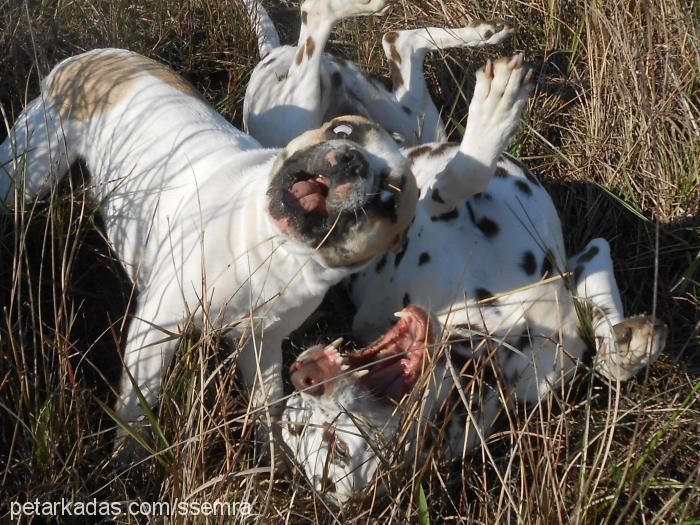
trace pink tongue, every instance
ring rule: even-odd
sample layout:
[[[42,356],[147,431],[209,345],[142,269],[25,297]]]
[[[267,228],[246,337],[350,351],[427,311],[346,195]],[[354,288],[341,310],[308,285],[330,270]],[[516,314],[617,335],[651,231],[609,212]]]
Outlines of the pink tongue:
[[[322,193],[323,187],[312,180],[307,180],[294,183],[291,188],[291,192],[298,201],[306,213],[314,212],[318,212],[323,214],[327,214],[326,199]]]

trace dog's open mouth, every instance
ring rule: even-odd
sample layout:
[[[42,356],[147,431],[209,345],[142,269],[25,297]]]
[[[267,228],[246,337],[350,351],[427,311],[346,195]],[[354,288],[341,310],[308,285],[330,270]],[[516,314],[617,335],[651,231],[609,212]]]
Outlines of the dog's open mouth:
[[[382,337],[376,342],[353,354],[347,356],[347,362],[354,373],[367,388],[374,393],[398,401],[413,388],[422,370],[427,347],[433,342],[432,330],[427,313],[417,306],[408,306],[398,313],[399,321]]]
[[[303,354],[291,367],[292,381],[298,390],[303,390],[312,395],[322,395],[334,388],[334,379],[342,375],[351,376],[377,397],[387,398],[397,402],[414,387],[422,371],[427,348],[434,342],[433,332],[428,315],[421,308],[411,305],[397,313],[399,320],[387,333],[374,343],[356,352],[343,356],[338,352],[339,340],[330,345],[316,347]]]
[[[291,209],[296,208],[308,217],[326,218],[332,213],[360,206],[366,201],[366,195],[372,192],[372,184],[369,165],[367,161],[359,151],[350,147],[330,147],[323,145],[289,160],[284,172],[285,186],[286,190],[282,197],[285,205]]]
[[[310,174],[302,172],[295,177],[297,180],[293,182],[289,192],[307,214],[313,213],[317,213],[325,217],[328,213],[327,200],[331,183],[328,176],[321,174]]]

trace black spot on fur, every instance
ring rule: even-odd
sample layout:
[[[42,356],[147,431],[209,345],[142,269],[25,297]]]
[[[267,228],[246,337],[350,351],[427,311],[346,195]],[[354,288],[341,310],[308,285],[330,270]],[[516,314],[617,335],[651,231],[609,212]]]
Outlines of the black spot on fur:
[[[469,217],[472,223],[477,227],[477,223],[475,214],[470,202],[467,202],[466,205]]]
[[[486,217],[483,217],[478,220],[477,226],[488,239],[494,236],[499,232],[500,228],[498,224],[492,220]]]
[[[341,73],[337,71],[336,71],[332,73],[331,77],[331,81],[334,88],[339,88],[342,84],[343,82]]]
[[[409,107],[404,105],[405,106],[401,106],[403,111],[407,114],[409,115],[413,112],[412,111]]]
[[[472,360],[471,356],[466,355],[466,353],[459,344],[453,344],[451,353],[450,354],[450,358],[454,367],[460,374],[464,372],[468,364],[471,364]]]
[[[487,289],[483,288],[476,288],[475,291],[475,295],[478,301],[483,301],[491,299],[494,297],[493,293]],[[490,302],[494,302],[496,301],[492,301]]]
[[[526,327],[519,337],[516,347],[520,350],[521,350],[531,345],[531,340],[529,331]]]
[[[383,269],[386,264],[387,260],[387,254],[383,254],[379,261],[378,262],[375,267],[375,272],[380,273]]]
[[[486,192],[480,192],[478,193],[473,195],[473,198],[479,200],[484,199],[490,201],[494,198],[493,197],[490,193]]]
[[[598,247],[596,246],[592,246],[588,251],[579,257],[578,262],[582,263],[591,261],[599,252],[600,251]]]
[[[508,172],[505,168],[498,166],[495,172],[495,176],[500,178],[504,178],[508,176]]]
[[[580,280],[584,270],[584,266],[580,265],[577,265],[574,270],[574,284],[577,285],[579,284]]]
[[[332,481],[328,479],[327,478],[324,484],[323,483],[324,489],[324,490],[330,493],[334,493],[337,492],[337,488],[335,483]]]
[[[431,199],[436,202],[442,204],[446,203],[445,202],[442,198],[437,188],[436,188],[432,190],[431,195]]]
[[[528,275],[532,275],[536,272],[537,268],[537,264],[536,259],[533,253],[529,251],[524,252],[520,266]]]
[[[405,293],[402,300],[403,307],[405,307],[411,304],[410,297],[411,296],[407,293]]]
[[[516,180],[515,184],[518,189],[523,193],[529,196],[532,195],[532,190],[528,184],[527,182],[520,180]]]
[[[398,267],[401,261],[404,256],[408,246],[408,237],[406,237],[403,245],[400,252],[395,256],[395,262],[394,260],[395,267]]]
[[[441,214],[437,216],[432,216],[431,219],[432,222],[444,221],[447,222],[455,219],[459,217],[459,213],[456,207],[454,209],[448,212]]]
[[[431,260],[431,258],[430,254],[426,252],[422,252],[419,257],[419,266],[421,266],[427,263]]]
[[[541,272],[540,273],[542,277],[547,276],[552,276],[553,272],[553,266],[554,256],[551,250],[547,250],[544,257],[542,264]]]

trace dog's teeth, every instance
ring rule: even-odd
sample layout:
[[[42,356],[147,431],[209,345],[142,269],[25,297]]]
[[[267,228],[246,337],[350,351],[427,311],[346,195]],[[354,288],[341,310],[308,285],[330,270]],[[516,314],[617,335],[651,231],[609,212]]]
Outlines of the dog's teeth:
[[[358,370],[353,374],[357,379],[361,378],[369,373],[369,370],[367,369],[360,369],[362,370]]]
[[[339,338],[338,338],[328,345],[330,347],[336,349],[338,349],[341,345],[343,341],[343,338],[341,337]]]
[[[345,372],[349,370],[350,369],[350,365],[346,364],[342,364],[340,368],[341,372]]]
[[[394,316],[398,318],[405,318],[410,317],[411,314],[407,312],[403,311],[399,311],[394,313]]]

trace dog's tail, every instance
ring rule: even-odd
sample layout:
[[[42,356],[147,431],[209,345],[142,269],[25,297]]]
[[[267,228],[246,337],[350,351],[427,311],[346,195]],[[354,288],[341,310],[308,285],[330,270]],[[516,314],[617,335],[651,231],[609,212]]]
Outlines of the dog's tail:
[[[261,59],[267,55],[274,49],[280,46],[279,36],[274,24],[267,11],[263,6],[260,0],[242,0],[245,6],[252,25],[257,35],[258,41],[259,54]]]
[[[30,198],[48,189],[67,172],[77,155],[71,144],[71,123],[61,119],[57,109],[51,106],[49,101],[40,96],[28,104],[15,123],[6,139],[0,146],[0,201],[12,207],[15,199]]]

